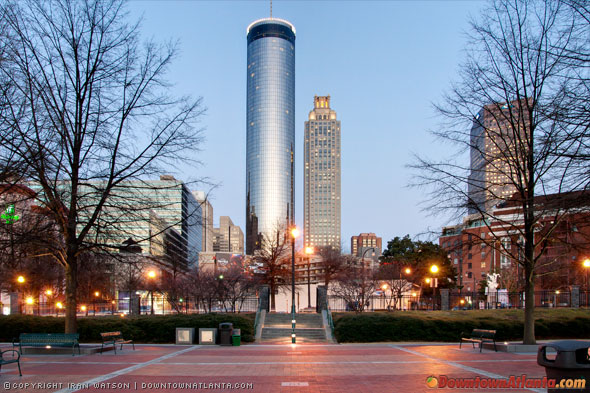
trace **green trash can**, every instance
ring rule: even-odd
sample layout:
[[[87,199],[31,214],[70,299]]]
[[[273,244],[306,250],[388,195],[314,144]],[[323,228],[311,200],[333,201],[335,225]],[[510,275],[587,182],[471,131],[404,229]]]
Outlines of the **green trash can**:
[[[235,346],[240,346],[241,342],[241,330],[239,329],[233,329],[232,334],[232,345]]]

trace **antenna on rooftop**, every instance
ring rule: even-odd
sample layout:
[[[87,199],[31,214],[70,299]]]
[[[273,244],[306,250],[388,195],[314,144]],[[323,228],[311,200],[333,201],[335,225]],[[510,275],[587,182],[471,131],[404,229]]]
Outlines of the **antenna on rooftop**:
[[[270,19],[272,19],[272,0],[270,0]]]

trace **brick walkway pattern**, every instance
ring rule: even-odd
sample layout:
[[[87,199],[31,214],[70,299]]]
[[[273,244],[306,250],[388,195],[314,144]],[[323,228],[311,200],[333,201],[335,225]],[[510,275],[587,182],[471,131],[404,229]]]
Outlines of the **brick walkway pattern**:
[[[426,377],[431,376],[498,378],[524,374],[529,378],[545,376],[545,370],[536,364],[536,354],[513,354],[474,349],[468,346],[460,350],[458,345],[404,345],[383,343],[378,344],[322,345],[248,345],[237,347],[152,345],[136,345],[137,350],[126,349],[121,352],[78,356],[62,355],[23,355],[21,363],[24,377],[19,377],[15,365],[4,366],[0,374],[0,388],[6,392],[57,392],[62,393],[85,392],[133,392],[156,393],[193,391],[220,392],[306,392],[323,393],[346,392],[359,393],[392,392],[410,393],[444,391],[477,392],[544,392],[544,389],[433,389],[426,386]],[[185,389],[200,384],[208,384],[206,389]],[[209,388],[209,383],[222,384],[222,388]],[[239,384],[252,384],[242,388]],[[52,386],[42,385],[49,383],[57,384]]]

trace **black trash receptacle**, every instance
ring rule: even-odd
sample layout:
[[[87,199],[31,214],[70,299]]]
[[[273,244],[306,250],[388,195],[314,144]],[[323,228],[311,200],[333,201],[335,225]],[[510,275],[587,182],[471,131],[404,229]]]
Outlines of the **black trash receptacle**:
[[[233,323],[229,323],[227,322],[225,323],[220,323],[219,326],[219,343],[220,345],[224,345],[231,346],[232,344],[232,339]]]
[[[539,346],[537,360],[538,364],[545,367],[548,380],[555,379],[555,387],[547,389],[549,393],[560,393],[562,392],[575,393],[585,392],[590,393],[590,342],[576,341],[559,341],[549,343]],[[547,358],[547,348],[552,348],[556,351],[555,358]]]

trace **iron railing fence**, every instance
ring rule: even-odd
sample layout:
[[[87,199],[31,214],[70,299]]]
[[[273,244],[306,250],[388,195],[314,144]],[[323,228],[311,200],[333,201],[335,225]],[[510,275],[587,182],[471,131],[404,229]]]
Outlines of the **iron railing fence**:
[[[513,308],[524,309],[526,297],[524,292],[504,292],[500,291],[496,292],[493,291],[487,294],[477,293],[451,293],[449,303],[451,309],[492,309]],[[548,290],[546,291],[535,291],[535,307],[547,308],[570,307],[572,306],[570,291],[562,291]]]
[[[164,297],[154,297],[153,302],[150,297],[143,297],[131,302],[131,307],[129,298],[123,298],[108,300],[87,302],[79,301],[77,307],[77,316],[102,316],[126,314],[132,313],[165,315],[172,314],[191,314],[215,312],[228,313],[256,312],[259,300],[257,296],[252,295],[239,299],[215,299],[195,301],[193,298],[171,299]],[[63,316],[65,312],[65,302],[61,301],[47,302],[25,302],[19,304],[19,313],[46,316]],[[135,304],[135,312],[131,312]]]
[[[328,295],[328,306],[330,310],[334,312],[349,311],[367,311],[371,312],[376,311],[409,310],[435,310],[440,309],[440,296],[414,296],[410,295],[394,296],[374,296],[366,297],[364,307],[358,300],[352,299],[347,299],[343,297],[335,295]]]
[[[441,298],[440,293],[433,295],[426,295],[415,293],[410,295],[406,294],[399,296],[383,295],[366,297],[364,306],[360,305],[358,300],[350,299],[336,295],[328,295],[328,301],[329,309],[333,311],[365,311],[369,312],[380,311],[409,310],[441,310]],[[486,294],[475,292],[450,292],[449,297],[449,310],[483,309],[524,308],[526,297],[523,292],[507,292],[499,291]],[[557,308],[572,307],[572,295],[570,291],[558,290],[535,291],[535,307],[544,308]],[[590,291],[579,291],[579,307],[588,307],[590,303]]]
[[[172,299],[156,295],[153,300],[148,296],[140,297],[135,304],[135,313],[144,314],[154,314],[161,315],[185,313],[190,314],[216,312],[231,313],[256,312],[259,307],[259,297],[252,295],[237,300],[223,299],[195,300],[194,298]],[[401,296],[377,295],[366,297],[364,307],[356,300],[334,295],[327,296],[328,307],[332,312],[353,311],[365,311],[369,312],[403,310],[441,310],[441,298],[439,292],[435,295],[426,295],[415,293],[411,295],[405,294]],[[525,293],[492,292],[488,294],[452,291],[449,295],[449,310],[525,308]],[[129,298],[84,302],[78,301],[77,312],[78,316],[95,316],[129,314],[131,310]],[[535,291],[535,307],[546,308],[557,308],[572,307],[572,295],[570,291],[562,290],[547,290],[545,291]],[[23,301],[19,305],[19,312],[25,314],[54,316],[65,315],[65,302],[52,301],[52,302]],[[590,306],[590,291],[580,291],[578,301],[579,307],[586,308]]]

